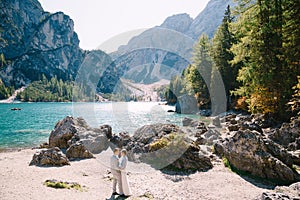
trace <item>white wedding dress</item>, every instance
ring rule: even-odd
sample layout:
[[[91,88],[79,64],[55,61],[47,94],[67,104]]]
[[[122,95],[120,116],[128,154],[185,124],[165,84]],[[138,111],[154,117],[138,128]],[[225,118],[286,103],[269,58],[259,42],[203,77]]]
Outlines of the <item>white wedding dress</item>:
[[[122,187],[124,195],[128,196],[132,195],[131,192],[128,181],[127,176],[126,168],[128,160],[127,156],[122,156],[119,160],[119,166],[121,170],[121,177]]]

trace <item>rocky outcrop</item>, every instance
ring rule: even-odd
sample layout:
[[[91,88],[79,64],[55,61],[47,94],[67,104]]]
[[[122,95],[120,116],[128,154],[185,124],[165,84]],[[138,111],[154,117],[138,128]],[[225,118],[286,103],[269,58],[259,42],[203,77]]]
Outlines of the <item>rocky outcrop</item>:
[[[79,141],[86,149],[92,153],[99,153],[108,148],[108,138],[112,134],[112,130],[110,126],[106,125],[102,126],[99,128],[93,128],[88,126],[84,119],[80,118],[74,118],[69,116],[64,119],[58,122],[53,130],[50,135],[49,140],[49,147],[58,147],[62,149],[66,149],[77,143]]]
[[[45,12],[37,0],[2,0],[0,3],[0,13],[1,17],[0,26],[3,31],[0,31],[0,54],[4,55],[6,62],[5,66],[0,71],[0,77],[4,82],[6,86],[12,85],[16,87],[22,86],[31,81],[40,80],[42,73],[49,78],[56,75],[60,79],[69,80],[70,76],[75,77],[78,69],[84,57],[84,53],[79,47],[79,40],[77,35],[74,31],[74,24],[70,17],[61,12],[55,13],[51,13]]]
[[[193,20],[188,14],[184,13],[185,14],[178,14],[168,17],[163,23],[160,27],[169,29],[183,33],[185,33],[189,30],[191,23],[192,25]]]
[[[219,26],[221,22],[224,15],[224,13],[228,5],[232,6],[233,7],[237,4],[233,2],[235,1],[229,0],[210,0],[207,5],[205,9],[195,18],[189,28],[189,29],[186,34],[195,39],[198,39],[199,37],[202,33],[206,33],[210,38],[213,37],[214,34],[216,30]]]
[[[212,164],[208,156],[201,154],[200,147],[195,144],[178,126],[171,124],[154,124],[150,125],[146,125],[136,130],[132,137],[125,135],[118,137],[118,140],[115,139],[110,141],[121,147],[122,144],[128,151],[129,159],[136,162],[144,162],[149,164],[156,169],[167,169],[185,171],[205,171],[212,168]],[[120,139],[124,137],[124,141]]]
[[[227,158],[230,164],[234,168],[241,171],[246,172],[255,176],[276,181],[287,183],[295,182],[299,176],[292,167],[293,163],[293,156],[289,153],[283,148],[279,145],[268,139],[264,137],[258,132],[247,129],[243,131],[241,130],[234,132],[229,136],[223,140],[222,140],[214,146],[216,153],[223,157]]]
[[[42,149],[37,152],[33,155],[32,162],[31,160],[30,165],[43,166],[59,166],[68,165],[70,164],[68,159],[58,147],[53,147],[55,148],[46,149]]]

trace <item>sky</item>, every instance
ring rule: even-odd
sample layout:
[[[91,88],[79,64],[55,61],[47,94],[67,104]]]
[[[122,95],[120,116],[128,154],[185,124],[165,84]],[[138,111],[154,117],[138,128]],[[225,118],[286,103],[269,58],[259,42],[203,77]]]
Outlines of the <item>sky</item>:
[[[205,7],[209,0],[39,0],[44,10],[52,13],[61,11],[70,16],[74,20],[75,28],[80,40],[80,47],[87,50],[97,49],[102,44],[113,37],[122,33],[138,29],[150,28],[162,24],[167,17],[176,14],[183,13],[187,13],[194,19]]]

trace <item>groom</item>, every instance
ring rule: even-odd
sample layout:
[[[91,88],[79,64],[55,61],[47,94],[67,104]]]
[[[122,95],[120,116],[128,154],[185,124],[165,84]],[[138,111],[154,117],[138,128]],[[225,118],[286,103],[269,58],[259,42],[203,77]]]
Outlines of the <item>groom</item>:
[[[118,183],[119,192],[122,197],[123,195],[122,185],[121,178],[121,174],[119,166],[119,155],[120,151],[119,148],[115,148],[113,151],[114,154],[112,156],[110,160],[111,171],[113,175],[113,195],[118,195],[118,193],[116,191],[116,186]]]

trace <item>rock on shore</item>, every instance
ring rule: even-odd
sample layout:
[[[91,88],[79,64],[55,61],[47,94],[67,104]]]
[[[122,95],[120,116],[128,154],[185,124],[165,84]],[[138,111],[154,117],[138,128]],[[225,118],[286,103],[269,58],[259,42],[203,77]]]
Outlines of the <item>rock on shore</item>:
[[[44,146],[49,147],[49,149],[43,149],[34,154],[33,158],[30,165],[44,166],[42,165],[55,166],[60,165],[69,164],[69,160],[93,158],[93,153],[100,153],[108,148],[109,144],[108,140],[112,135],[112,129],[109,125],[104,125],[98,128],[93,128],[89,126],[84,119],[80,118],[75,118],[68,116],[56,124],[54,129],[51,133],[49,139],[49,144]],[[60,151],[63,150],[66,152],[66,155]]]
[[[218,155],[226,158],[232,167],[236,169],[264,179],[269,179],[276,182],[287,183],[292,183],[299,180],[299,175],[295,169],[294,165],[299,165],[299,157],[288,151],[285,147],[289,147],[289,142],[295,142],[296,138],[292,139],[291,135],[297,137],[298,132],[294,129],[290,128],[295,126],[295,121],[288,125],[284,123],[283,127],[278,130],[271,127],[266,130],[259,124],[263,121],[260,117],[258,120],[254,117],[248,117],[240,116],[226,116],[224,120],[228,130],[224,135],[223,139],[219,140],[213,147]],[[294,130],[286,136],[283,136],[282,132],[286,132],[284,127],[289,127],[289,130]],[[284,138],[282,137],[291,138],[284,140],[280,139],[274,140],[276,138]],[[262,123],[264,128],[267,124],[272,124],[268,122],[269,123]],[[286,142],[284,146],[282,146],[282,142]]]
[[[167,169],[189,171],[205,171],[211,169],[213,166],[208,156],[201,154],[199,146],[195,144],[192,140],[188,138],[186,133],[177,126],[172,124],[158,124],[144,125],[136,131],[132,137],[122,135],[120,136],[114,136],[112,141],[119,147],[124,147],[127,149],[130,160],[137,162],[144,162],[149,164],[156,169]]]

